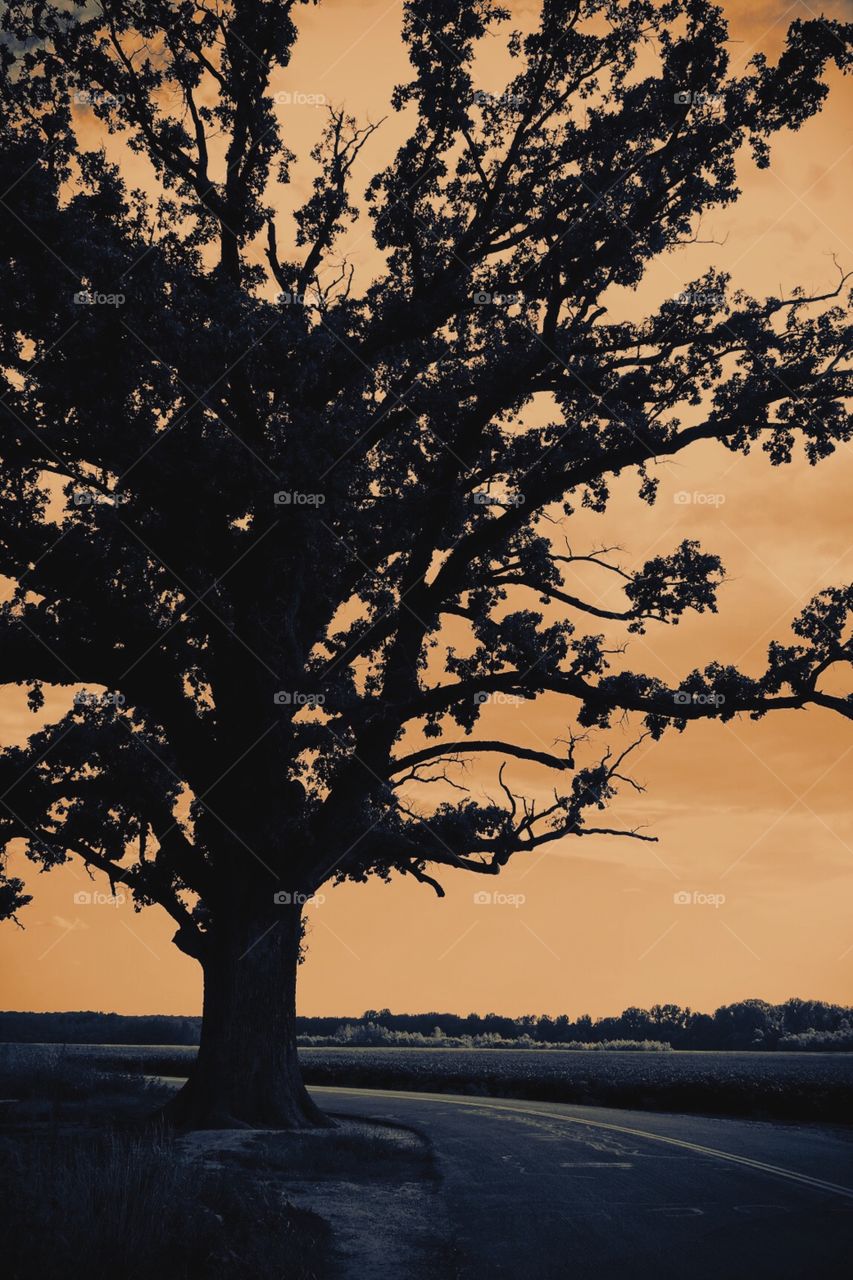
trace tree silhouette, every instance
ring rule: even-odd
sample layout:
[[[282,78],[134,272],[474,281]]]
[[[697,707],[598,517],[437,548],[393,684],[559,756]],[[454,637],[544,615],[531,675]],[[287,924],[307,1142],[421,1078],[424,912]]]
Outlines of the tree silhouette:
[[[609,317],[604,293],[637,284],[654,258],[696,236],[701,213],[736,200],[735,155],[745,144],[765,167],[772,133],[799,125],[822,106],[827,65],[850,66],[849,28],[821,19],[793,23],[778,64],[756,56],[742,75],[730,74],[722,13],[704,0],[544,0],[533,35],[509,34],[506,11],[484,0],[408,0],[403,22],[414,77],[393,94],[412,131],[360,200],[355,187],[375,129],[332,106],[312,158],[317,176],[286,247],[276,199],[294,161],[271,79],[288,63],[296,36],[294,0],[89,0],[7,5],[2,50],[2,572],[14,585],[2,617],[3,682],[27,686],[33,711],[43,707],[43,683],[77,690],[69,712],[0,758],[1,832],[42,869],[76,858],[177,922],[176,944],[204,966],[203,1030],[196,1071],[171,1111],[184,1124],[321,1122],[300,1081],[293,1032],[304,901],[326,881],[405,874],[436,888],[443,867],[496,876],[513,856],[561,839],[617,831],[598,817],[623,781],[630,747],[590,750],[583,740],[631,712],[652,737],[696,718],[818,705],[852,716],[853,700],[821,691],[821,674],[849,658],[850,587],[822,591],[795,622],[795,643],[773,645],[760,680],[716,663],[674,687],[630,669],[598,631],[621,622],[628,633],[715,608],[722,563],[692,540],[631,570],[603,550],[579,554],[564,537],[578,506],[605,511],[612,476],[636,474],[640,501],[655,501],[649,464],[705,440],[742,453],[759,444],[777,466],[801,446],[815,463],[849,437],[843,279],[829,295],[749,298],[712,271],[639,324]],[[490,698],[564,695],[566,739],[549,751],[476,733]],[[374,280],[357,280],[335,242],[365,208],[386,266]],[[498,95],[477,89],[474,60],[480,40],[504,33],[516,73]],[[577,594],[578,563],[620,578],[625,606],[605,610]],[[480,752],[499,768],[500,801],[476,799],[454,765]],[[554,798],[538,805],[509,786],[504,765],[515,760],[541,768]],[[0,902],[7,917],[28,900],[21,880],[6,876]],[[413,804],[402,792],[432,781],[434,801]]]

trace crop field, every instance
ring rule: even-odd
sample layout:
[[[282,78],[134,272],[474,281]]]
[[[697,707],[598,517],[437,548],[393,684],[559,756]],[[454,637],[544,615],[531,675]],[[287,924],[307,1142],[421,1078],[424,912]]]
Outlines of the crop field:
[[[326,1048],[299,1051],[308,1083],[461,1093],[627,1107],[740,1115],[763,1115],[792,1119],[816,1119],[853,1123],[853,1054],[679,1052],[664,1054],[613,1052],[514,1051]]]
[[[669,1053],[454,1049],[313,1047],[299,1050],[307,1083],[430,1091],[486,1096],[500,1096],[631,1108],[853,1123],[853,1053],[683,1052]],[[184,1046],[0,1046],[0,1062],[9,1051],[37,1062],[39,1055],[82,1057],[101,1068],[175,1077],[186,1075],[196,1049]]]

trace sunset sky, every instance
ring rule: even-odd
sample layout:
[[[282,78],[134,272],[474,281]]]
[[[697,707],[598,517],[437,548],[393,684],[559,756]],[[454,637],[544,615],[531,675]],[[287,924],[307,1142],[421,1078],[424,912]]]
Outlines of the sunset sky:
[[[853,736],[848,720],[811,708],[752,721],[698,724],[637,749],[630,772],[646,792],[623,794],[609,815],[623,826],[644,825],[658,844],[606,838],[562,841],[513,864],[486,888],[524,901],[477,904],[480,878],[446,871],[444,900],[410,879],[330,888],[310,911],[309,952],[300,972],[300,1011],[305,1014],[357,1014],[367,1008],[604,1014],[669,1000],[701,1010],[753,995],[776,1001],[795,995],[853,1003],[853,816],[850,805]],[[630,568],[692,536],[722,557],[728,571],[717,615],[690,615],[676,628],[663,626],[631,639],[627,662],[671,682],[715,659],[759,674],[770,638],[789,639],[788,623],[821,587],[853,580],[853,449],[847,445],[821,465],[771,468],[760,450],[748,459],[704,444],[659,467],[660,493],[654,508],[636,501],[636,478],[617,481],[608,514],[573,517],[572,548],[622,547],[613,558]],[[759,296],[801,285],[817,293],[836,287],[838,268],[852,269],[850,88],[834,74],[828,107],[797,133],[776,136],[770,169],[758,173],[743,156],[740,203],[707,216],[701,236],[719,242],[691,245],[653,264],[639,292],[611,298],[611,318],[641,316],[711,266],[730,272],[734,285]],[[18,852],[12,862],[35,898],[14,923],[0,925],[0,1006],[16,1009],[100,1009],[131,1013],[199,1013],[201,970],[172,946],[173,922],[160,910],[75,902],[75,893],[95,889],[79,866],[40,875]],[[398,1],[325,0],[299,13],[302,35],[293,62],[272,88],[344,105],[362,120],[385,116],[392,88],[407,77]],[[808,4],[728,2],[735,70],[759,49],[774,55],[792,18],[814,16]],[[567,728],[563,700],[547,698],[515,708],[491,708],[482,728],[512,724],[521,741],[547,749]],[[44,721],[28,712],[23,689],[1,694],[0,745],[20,743]],[[392,114],[362,153],[357,189],[392,155],[404,125]],[[304,155],[324,123],[320,107],[289,105],[287,143]],[[346,247],[363,283],[379,265],[365,217],[355,224]],[[278,222],[279,242],[287,241],[291,211],[310,190],[311,168],[299,165]],[[606,575],[590,573],[583,585],[606,605],[619,600]],[[480,794],[497,794],[496,760],[471,770]],[[48,720],[68,707],[70,689],[46,690]],[[497,89],[502,63],[496,54],[482,66],[483,88]],[[826,15],[853,18],[850,4],[827,3]],[[715,899],[683,906],[673,899],[685,891]],[[515,0],[519,24],[537,7]],[[631,735],[616,728],[609,740],[627,746]]]

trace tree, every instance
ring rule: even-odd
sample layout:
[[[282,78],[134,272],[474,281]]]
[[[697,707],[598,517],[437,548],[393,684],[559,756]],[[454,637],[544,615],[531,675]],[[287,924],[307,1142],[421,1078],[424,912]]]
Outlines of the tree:
[[[731,1049],[758,1048],[773,1048],[780,1029],[780,1008],[760,999],[749,999],[718,1008],[713,1015],[716,1035],[723,1048]]]
[[[580,1015],[575,1022],[573,1039],[582,1043],[591,1042],[599,1037],[594,1036],[594,1025],[590,1015]]]
[[[612,476],[636,474],[640,501],[655,501],[650,464],[705,440],[742,453],[759,443],[776,466],[801,446],[815,463],[848,438],[849,338],[841,307],[846,278],[827,294],[750,299],[712,271],[639,324],[608,318],[604,293],[638,284],[652,259],[696,235],[701,213],[736,200],[734,157],[744,145],[766,166],[770,135],[809,119],[825,100],[827,66],[850,67],[849,28],[823,19],[793,23],[778,64],[756,56],[743,75],[730,74],[722,13],[704,0],[543,0],[535,31],[506,36],[516,74],[497,96],[475,87],[477,46],[506,30],[507,12],[486,0],[408,0],[402,26],[414,72],[392,103],[413,120],[410,134],[358,201],[355,182],[377,128],[331,106],[313,157],[317,177],[285,246],[276,197],[294,162],[271,84],[296,41],[296,0],[78,0],[73,4],[12,1],[3,13],[2,80],[2,571],[14,585],[2,617],[4,683],[25,685],[38,712],[45,684],[77,690],[70,711],[0,758],[2,833],[42,869],[75,859],[176,920],[175,943],[204,967],[204,1006],[199,1061],[171,1112],[181,1123],[317,1124],[321,1120],[300,1082],[293,1034],[304,903],[327,881],[407,874],[441,892],[442,868],[465,868],[490,882],[517,852],[621,829],[597,817],[624,783],[631,748],[596,745],[614,719],[632,714],[652,737],[702,716],[754,715],[815,704],[851,717],[852,700],[823,690],[823,672],[849,659],[850,587],[823,591],[794,623],[794,643],[773,645],[761,679],[716,663],[670,687],[627,666],[599,632],[622,625],[629,634],[714,608],[723,565],[694,541],[626,570],[606,551],[577,552],[561,539],[578,505],[605,511]],[[475,732],[490,697],[533,699],[548,692],[566,700],[566,738],[549,751]],[[358,280],[335,244],[365,208],[387,267],[374,281]],[[583,598],[571,581],[580,562],[621,581],[625,607],[608,611]],[[499,765],[500,800],[484,801],[465,789],[460,761],[485,758]],[[517,793],[506,772],[517,760],[541,768],[554,794],[544,805]],[[5,875],[0,904],[9,917],[29,899],[20,877]]]

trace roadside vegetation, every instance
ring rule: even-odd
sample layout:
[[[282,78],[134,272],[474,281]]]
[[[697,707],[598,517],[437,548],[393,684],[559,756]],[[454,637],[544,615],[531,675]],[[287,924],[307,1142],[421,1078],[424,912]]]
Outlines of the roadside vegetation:
[[[234,1130],[180,1135],[164,1126],[157,1114],[175,1090],[116,1059],[94,1059],[83,1051],[40,1044],[0,1047],[0,1231],[3,1241],[3,1275],[10,1280],[293,1280],[329,1280],[340,1275],[342,1258],[387,1257],[391,1274],[421,1276],[423,1259],[450,1259],[434,1209],[439,1184],[429,1144],[420,1136],[399,1126],[342,1118],[335,1128],[293,1132]],[[366,1216],[375,1226],[368,1239],[362,1228]]]
[[[66,1131],[53,1128],[39,1134],[4,1135],[0,1147],[0,1177],[6,1189],[0,1203],[0,1228],[4,1241],[4,1274],[11,1280],[151,1280],[155,1275],[177,1280],[316,1280],[328,1274],[324,1264],[329,1232],[322,1219],[285,1201],[276,1185],[254,1172],[208,1171],[183,1155],[176,1140],[161,1132]]]
[[[54,1047],[4,1046],[0,1058],[0,1220],[4,1276],[16,1280],[149,1280],[157,1275],[167,1280],[323,1280],[328,1271],[329,1229],[323,1219],[288,1202],[277,1182],[259,1165],[228,1171],[208,1165],[186,1150],[180,1141],[151,1118],[173,1091],[126,1070],[107,1071],[81,1055]]]
[[[169,1096],[169,1089],[140,1075],[137,1063],[124,1063],[114,1058],[94,1059],[66,1045],[0,1045],[0,1123],[27,1124],[34,1126],[72,1124],[78,1127],[92,1127],[106,1122],[130,1124],[144,1120],[157,1110]]]

